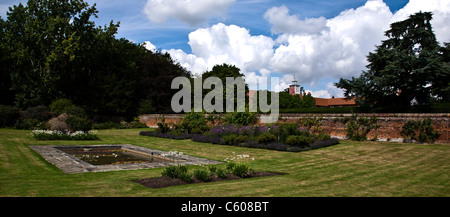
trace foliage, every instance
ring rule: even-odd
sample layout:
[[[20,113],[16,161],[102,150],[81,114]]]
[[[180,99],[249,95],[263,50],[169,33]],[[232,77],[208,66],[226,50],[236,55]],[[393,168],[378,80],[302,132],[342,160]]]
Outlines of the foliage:
[[[303,147],[308,146],[311,142],[312,144],[312,138],[304,135],[296,136],[298,135],[290,135],[292,136],[288,136],[285,143],[290,146],[299,146]]]
[[[438,139],[440,135],[441,134],[433,129],[433,128],[431,119],[427,119],[423,120],[410,120],[403,125],[402,129],[401,134],[404,139],[404,142],[411,142],[415,140],[421,143],[434,143],[436,139]]]
[[[447,101],[449,82],[442,78],[448,78],[450,73],[448,57],[444,57],[446,51],[448,56],[448,44],[446,48],[441,48],[437,42],[431,26],[432,13],[428,12],[419,12],[412,15],[407,19],[403,21],[392,23],[389,30],[384,34],[389,38],[383,41],[381,45],[377,46],[376,51],[368,55],[368,71],[364,71],[358,79],[354,77],[350,80],[340,78],[339,82],[334,85],[345,90],[344,95],[349,98],[355,97],[359,104],[363,106],[375,106],[380,107],[385,106],[394,107],[407,108],[414,104],[428,106],[432,101],[432,93],[436,94],[443,99]]]
[[[227,113],[227,109],[226,98],[227,94],[226,90],[227,86],[226,77],[235,79],[239,77],[245,78],[244,74],[240,72],[240,69],[233,65],[229,65],[225,63],[221,65],[215,65],[211,71],[204,72],[201,76],[203,83],[206,78],[212,77],[216,77],[220,79],[223,85],[222,93],[224,97],[222,102],[221,102],[223,107],[222,111]],[[234,95],[233,102],[234,106],[229,108],[233,111],[237,111],[238,105],[237,106],[238,98],[238,88],[233,87]],[[245,101],[245,107],[243,107],[248,109],[248,104],[249,100],[247,95],[244,93]],[[202,98],[206,96],[210,92],[214,90],[203,89],[203,94]],[[245,93],[249,92],[248,85],[244,82],[245,89],[244,87]],[[214,100],[213,104],[217,103]]]
[[[24,112],[23,114],[23,118],[26,119],[35,119],[42,122],[42,121],[46,121],[52,118],[53,114],[50,112],[48,107],[41,105],[37,106],[35,106],[27,108]]]
[[[323,130],[320,128],[323,124],[322,122],[323,118],[324,117],[313,114],[315,115],[309,115],[305,118],[300,119],[299,122],[308,129],[308,131],[312,132],[313,133],[319,133]]]
[[[144,99],[146,100],[142,100],[139,104],[139,107],[137,113],[138,115],[147,114],[151,114],[155,112],[157,112],[156,111],[155,107],[154,107],[151,99]]]
[[[359,117],[358,119],[358,114],[354,113],[353,113],[351,117],[347,117],[339,120],[344,124],[347,125],[347,137],[352,140],[361,141],[367,140],[367,135],[372,129],[376,129],[379,128],[378,121],[375,115],[373,115],[369,118],[363,117]]]
[[[72,132],[80,131],[85,132],[90,131],[92,128],[92,123],[89,119],[81,117],[70,115],[66,120],[67,125],[69,126],[69,130]]]
[[[82,0],[67,1],[49,0],[29,0],[25,5],[21,4],[10,8],[5,21],[0,19],[0,87],[2,94],[2,103],[15,103],[18,108],[23,109],[38,105],[48,105],[56,99],[64,98],[85,109],[88,115],[100,114],[109,115],[127,115],[129,119],[137,113],[148,112],[152,110],[147,100],[151,101],[157,111],[165,113],[171,112],[170,102],[166,99],[174,94],[176,90],[171,90],[170,85],[171,80],[178,76],[190,76],[188,72],[172,59],[169,54],[148,51],[145,47],[125,39],[115,39],[119,24],[111,22],[103,27],[95,25],[91,18],[96,18],[98,12],[95,5],[91,6]],[[59,109],[55,107],[55,112],[59,114],[64,113]]]
[[[201,181],[205,181],[206,182],[211,180],[210,171],[206,168],[202,167],[193,171],[194,175],[195,178]]]
[[[52,102],[49,106],[51,112],[56,113],[54,114],[59,115],[65,112],[68,107],[74,106],[72,102],[70,100],[63,98],[56,100]]]
[[[226,170],[222,168],[217,168],[216,172],[215,172],[217,177],[220,178],[226,178]]]
[[[204,131],[209,127],[207,127],[204,113],[202,113],[191,111],[191,112],[184,115],[181,123],[181,127],[186,130],[187,133],[192,133],[192,130],[195,129],[199,129],[201,133],[202,132]]]
[[[243,112],[238,112],[234,111],[236,112],[228,113],[224,118],[225,125],[226,124],[242,125],[244,126],[256,124],[257,120],[257,115],[256,113],[248,112],[249,111]]]
[[[186,176],[184,174],[188,173],[188,169],[187,166],[183,165],[171,165],[169,166],[164,168],[161,174],[163,176],[167,176],[173,178],[180,178],[180,176]],[[187,177],[183,177],[185,178]]]
[[[2,127],[13,126],[15,122],[18,118],[19,117],[19,113],[18,109],[12,106],[2,105],[0,105],[0,127]]]
[[[267,144],[273,142],[275,142],[277,140],[276,136],[270,133],[267,132],[262,134],[257,137],[257,141],[258,143]]]
[[[159,118],[158,119],[159,121],[157,122],[158,130],[159,133],[163,133],[163,134],[168,132],[169,131],[169,127],[167,123],[165,123],[165,116],[163,115]]]
[[[55,130],[56,131],[48,130],[33,130],[31,135],[36,139],[39,140],[98,140],[97,132],[93,131],[77,131],[72,133],[68,132],[59,131]]]

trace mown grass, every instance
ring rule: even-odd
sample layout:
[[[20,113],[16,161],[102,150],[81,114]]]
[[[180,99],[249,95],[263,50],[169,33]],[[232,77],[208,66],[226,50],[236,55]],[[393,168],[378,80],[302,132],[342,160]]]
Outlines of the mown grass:
[[[31,131],[4,129],[0,129],[0,196],[116,196],[126,197],[139,196],[155,197],[160,196],[273,196],[297,197],[310,196],[379,196],[383,197],[424,196],[450,196],[450,145],[431,145],[376,142],[363,142],[341,141],[341,144],[325,148],[297,153],[207,144],[183,140],[179,141],[137,135],[143,129],[119,130],[99,130],[100,141],[37,141],[31,137]],[[66,174],[45,160],[38,154],[27,146],[32,145],[53,145],[56,144],[131,144],[168,151],[172,150],[181,151],[186,154],[222,161],[233,153],[240,154],[248,154],[256,160],[248,162],[255,170],[283,172],[288,175],[177,186],[160,189],[149,189],[131,180],[161,176],[161,168],[140,170],[71,174]]]

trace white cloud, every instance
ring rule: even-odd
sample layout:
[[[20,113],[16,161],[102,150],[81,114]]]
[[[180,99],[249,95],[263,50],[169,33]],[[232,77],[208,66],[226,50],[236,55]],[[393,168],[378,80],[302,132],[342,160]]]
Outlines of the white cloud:
[[[449,23],[450,17],[450,1],[446,0],[429,0],[425,1],[421,0],[410,0],[408,4],[403,8],[398,11],[392,18],[392,22],[400,21],[408,18],[410,14],[416,13],[420,11],[425,12],[433,12],[433,20],[431,20],[432,27],[436,35],[437,40],[441,43],[450,41],[450,27]]]
[[[447,24],[450,19],[450,0],[412,0],[402,9],[393,14],[385,3],[381,0],[370,0],[360,7],[343,11],[334,18],[326,19],[322,17],[300,19],[298,15],[289,14],[289,9],[285,6],[269,8],[263,17],[272,25],[272,33],[278,34],[276,40],[262,35],[251,35],[247,29],[234,25],[227,25],[219,23],[208,28],[201,28],[189,34],[189,43],[193,54],[187,54],[180,50],[168,49],[169,53],[185,67],[195,73],[202,73],[215,65],[224,63],[236,65],[246,76],[247,82],[253,82],[261,76],[269,76],[273,73],[281,74],[280,85],[271,89],[279,91],[288,87],[292,80],[294,75],[301,85],[316,87],[319,81],[334,81],[342,77],[347,78],[360,75],[361,71],[365,70],[367,63],[366,56],[371,52],[385,39],[384,32],[389,29],[390,23],[406,19],[410,15],[421,10],[434,12],[432,24],[438,40],[442,43],[450,41],[450,31]],[[330,82],[321,90],[311,91],[314,97],[340,97],[344,94]]]
[[[157,50],[155,45],[153,45],[150,41],[147,41],[143,42],[143,45],[146,49],[151,51],[154,52]]]
[[[327,29],[326,23],[326,19],[324,17],[314,18],[310,18],[303,20],[299,19],[297,15],[289,15],[289,9],[284,5],[280,7],[273,7],[267,10],[263,17],[272,25],[271,31],[276,34],[282,33],[299,34],[315,34]]]
[[[322,31],[320,35],[312,34],[294,34],[289,32],[281,34],[276,41],[281,44],[276,50],[271,61],[271,68],[277,72],[295,74],[300,83],[307,84],[312,84],[324,77],[338,78],[343,77],[356,76],[367,66],[366,55],[375,48],[375,45],[381,41],[383,37],[383,33],[389,26],[389,19],[392,15],[387,5],[381,1],[368,1],[365,5],[355,9],[351,9],[340,13],[337,17],[326,20],[327,29]]]
[[[178,20],[189,24],[193,26],[201,23],[207,21],[211,17],[224,16],[228,8],[236,2],[236,0],[166,0],[147,0],[146,4],[143,10],[149,19],[153,22],[161,24],[165,23],[169,18],[174,18]]]
[[[241,69],[243,73],[259,71],[265,68],[273,54],[274,41],[270,37],[262,36],[252,36],[247,29],[233,25],[227,25],[220,23],[208,28],[201,28],[189,34],[189,44],[192,50],[193,54],[187,54],[180,50],[167,50],[175,60],[177,60],[184,66],[195,74],[201,73],[211,69],[214,65],[226,63],[234,65]]]

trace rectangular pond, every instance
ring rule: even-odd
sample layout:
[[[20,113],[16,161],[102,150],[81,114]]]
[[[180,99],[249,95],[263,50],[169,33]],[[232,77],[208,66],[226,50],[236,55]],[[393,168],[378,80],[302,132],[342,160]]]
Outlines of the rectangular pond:
[[[151,168],[164,167],[177,164],[186,165],[196,165],[219,164],[223,162],[216,161],[187,155],[184,155],[179,158],[174,159],[162,156],[169,153],[164,151],[126,144],[118,145],[51,145],[29,146],[31,148],[42,156],[46,160],[54,165],[66,173],[99,172],[125,170],[130,170]]]
[[[64,152],[72,155],[90,164],[95,165],[105,165],[126,164],[149,163],[170,162],[173,160],[161,156],[152,152],[150,154],[126,149],[124,149],[120,146],[110,146],[92,147],[57,147],[55,148]]]

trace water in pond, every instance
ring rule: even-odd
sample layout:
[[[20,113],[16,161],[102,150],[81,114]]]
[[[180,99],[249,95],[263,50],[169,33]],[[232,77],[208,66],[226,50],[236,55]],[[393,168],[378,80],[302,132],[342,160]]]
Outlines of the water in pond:
[[[166,162],[170,162],[170,159],[163,158],[159,155],[153,154],[139,153],[131,150],[123,149],[119,146],[108,146],[106,147],[58,147],[57,149],[72,155],[90,164],[95,165],[102,165],[125,164],[148,163]]]

